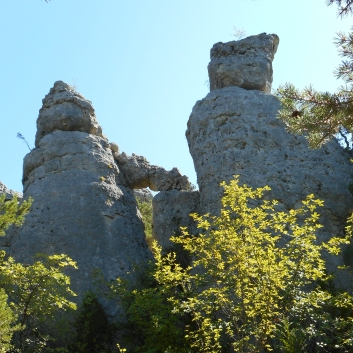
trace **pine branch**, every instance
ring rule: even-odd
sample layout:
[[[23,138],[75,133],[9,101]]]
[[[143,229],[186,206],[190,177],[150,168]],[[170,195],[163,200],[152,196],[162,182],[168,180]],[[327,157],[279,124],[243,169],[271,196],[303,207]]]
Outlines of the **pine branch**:
[[[333,4],[337,4],[338,8],[338,16],[342,18],[343,17],[347,16],[353,12],[353,0],[327,0],[327,5],[329,6]]]
[[[287,84],[279,87],[276,94],[282,104],[282,108],[279,112],[278,117],[286,123],[289,131],[296,134],[305,134],[312,148],[319,147],[337,134],[343,126],[348,132],[353,130],[353,91],[343,87],[336,93],[332,94],[328,92],[317,92],[310,86],[300,91],[290,84]]]

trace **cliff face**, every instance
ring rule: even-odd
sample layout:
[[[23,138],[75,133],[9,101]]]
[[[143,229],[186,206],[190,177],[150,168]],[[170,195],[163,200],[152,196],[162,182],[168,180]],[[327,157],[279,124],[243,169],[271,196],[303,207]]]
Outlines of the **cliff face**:
[[[23,174],[24,196],[34,198],[32,208],[22,227],[11,232],[10,254],[17,260],[26,263],[32,262],[36,253],[54,254],[65,253],[77,262],[79,268],[70,273],[73,290],[77,293],[79,303],[84,292],[93,288],[92,281],[92,270],[99,269],[107,280],[113,280],[126,275],[135,264],[140,265],[153,258],[146,244],[143,226],[132,189],[150,185],[152,180],[155,189],[162,188],[168,189],[188,187],[189,181],[175,169],[170,172],[155,166],[151,166],[144,158],[142,165],[136,162],[136,158],[124,155],[121,158],[117,144],[111,143],[104,137],[96,119],[92,104],[66,84],[59,80],[44,99],[37,122],[36,148],[25,157]],[[114,315],[119,308],[110,306],[110,313]],[[125,160],[121,167],[117,160]],[[139,183],[135,181],[137,174]]]

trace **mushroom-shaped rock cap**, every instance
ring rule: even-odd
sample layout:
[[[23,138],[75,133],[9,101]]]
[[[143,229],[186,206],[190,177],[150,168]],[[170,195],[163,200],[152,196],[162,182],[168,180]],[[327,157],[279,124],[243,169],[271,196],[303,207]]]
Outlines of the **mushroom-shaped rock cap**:
[[[78,131],[85,132],[102,137],[102,130],[97,121],[92,104],[70,86],[62,81],[57,81],[43,100],[43,105],[39,112],[39,115],[37,121],[37,130],[35,142],[37,148],[41,138],[55,130],[70,131]]]
[[[211,50],[211,60],[208,66],[209,77],[210,81],[210,90],[218,89],[231,86],[236,86],[251,90],[252,89],[259,90],[270,93],[273,77],[272,63],[279,43],[279,37],[275,34],[269,34],[263,33],[258,35],[248,37],[237,41],[233,41],[225,43],[216,43]]]

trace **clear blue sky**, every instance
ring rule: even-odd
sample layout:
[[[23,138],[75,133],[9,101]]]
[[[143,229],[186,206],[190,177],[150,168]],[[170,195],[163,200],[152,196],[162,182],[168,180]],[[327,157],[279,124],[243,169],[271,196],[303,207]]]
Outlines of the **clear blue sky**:
[[[274,88],[287,81],[302,87],[311,83],[319,90],[333,91],[341,84],[331,75],[340,60],[332,41],[336,32],[350,30],[353,18],[338,19],[335,6],[327,7],[324,0],[177,0],[132,0],[128,1],[110,0],[51,0],[48,4],[43,0],[0,0],[0,101],[1,105],[0,154],[0,180],[13,189],[21,191],[22,166],[23,158],[28,151],[27,146],[15,136],[20,131],[33,147],[36,128],[36,121],[42,100],[57,79],[77,86],[77,90],[93,102],[98,120],[110,141],[117,143],[122,151],[143,155],[153,164],[169,169],[176,166],[196,184],[196,177],[185,137],[186,124],[194,103],[202,98],[209,92],[206,84],[210,49],[215,42],[235,40],[232,36],[234,26],[245,31],[247,36],[264,32],[277,34],[281,39],[274,63]]]

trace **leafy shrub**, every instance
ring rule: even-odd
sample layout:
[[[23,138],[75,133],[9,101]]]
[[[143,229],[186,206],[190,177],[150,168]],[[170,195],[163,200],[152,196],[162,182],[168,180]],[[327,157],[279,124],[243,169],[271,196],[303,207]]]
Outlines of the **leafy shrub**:
[[[33,265],[25,265],[15,262],[13,258],[6,258],[5,251],[0,251],[0,286],[4,288],[9,298],[9,304],[12,310],[18,319],[19,330],[13,335],[13,343],[16,350],[22,353],[31,352],[41,352],[47,345],[51,338],[47,333],[49,328],[55,326],[56,322],[59,322],[60,314],[68,310],[74,310],[77,306],[68,299],[76,294],[70,290],[70,278],[64,274],[64,270],[69,267],[76,268],[76,264],[68,257],[64,255],[52,255],[54,256],[41,255]]]
[[[76,305],[68,299],[75,295],[70,288],[70,278],[63,272],[70,267],[76,268],[76,263],[65,255],[39,255],[33,265],[26,265],[15,262],[13,258],[7,257],[5,251],[0,251],[0,352],[38,353],[49,349],[48,343],[54,340],[50,335],[50,330],[55,330],[55,336],[59,338],[58,328],[64,321],[63,312],[75,309]],[[10,225],[20,226],[33,203],[31,199],[19,203],[15,195],[11,200],[5,201],[5,195],[0,195],[0,236],[4,235]]]
[[[202,353],[235,352],[263,352],[270,351],[287,353],[296,351],[317,352],[352,349],[352,316],[341,316],[342,310],[352,310],[352,298],[348,293],[340,292],[333,294],[317,282],[329,282],[322,254],[323,250],[335,256],[340,253],[340,245],[349,243],[350,235],[344,238],[333,237],[327,242],[318,243],[316,236],[319,215],[315,209],[324,203],[310,195],[303,201],[301,208],[287,212],[276,212],[276,201],[261,201],[262,196],[270,187],[254,189],[239,185],[237,177],[228,184],[222,183],[224,193],[220,217],[192,215],[202,232],[196,237],[183,228],[181,236],[171,238],[174,243],[181,244],[194,261],[187,269],[180,266],[174,252],[163,256],[160,248],[154,244],[156,261],[151,272],[151,286],[130,288],[120,279],[115,286],[118,293],[126,298],[128,316],[140,340],[136,352],[198,352]]]
[[[15,326],[16,319],[16,315],[13,313],[11,309],[7,303],[7,298],[8,298],[3,289],[0,289],[0,353],[5,353],[12,347],[11,342],[12,336],[14,332],[18,329],[18,326]]]

